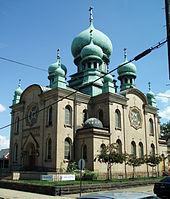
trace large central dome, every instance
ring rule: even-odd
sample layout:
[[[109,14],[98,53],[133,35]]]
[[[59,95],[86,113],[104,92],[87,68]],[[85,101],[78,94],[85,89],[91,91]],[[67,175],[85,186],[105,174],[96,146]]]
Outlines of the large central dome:
[[[75,63],[77,63],[77,60],[82,59],[80,58],[81,54],[81,50],[86,46],[89,45],[90,41],[90,31],[93,31],[93,43],[101,48],[103,52],[103,56],[104,60],[108,60],[105,62],[109,62],[109,58],[112,52],[112,44],[110,40],[105,34],[98,30],[94,28],[93,23],[92,10],[91,12],[90,21],[90,25],[87,29],[83,31],[75,37],[72,43],[71,47],[72,55],[73,55],[75,59]]]

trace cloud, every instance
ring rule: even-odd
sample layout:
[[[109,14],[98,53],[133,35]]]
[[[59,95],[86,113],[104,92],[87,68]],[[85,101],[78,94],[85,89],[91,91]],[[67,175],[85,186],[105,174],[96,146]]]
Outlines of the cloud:
[[[170,99],[170,90],[168,90],[163,93],[159,93],[156,95],[156,99],[159,100],[164,103],[168,103],[168,102]]]
[[[166,109],[163,110],[159,112],[159,116],[163,118],[161,119],[165,119],[170,120],[170,106],[167,106]]]
[[[0,105],[0,112],[2,112],[6,110],[6,109],[1,103]]]
[[[9,139],[8,139],[4,136],[0,135],[0,151],[2,149],[9,148]]]

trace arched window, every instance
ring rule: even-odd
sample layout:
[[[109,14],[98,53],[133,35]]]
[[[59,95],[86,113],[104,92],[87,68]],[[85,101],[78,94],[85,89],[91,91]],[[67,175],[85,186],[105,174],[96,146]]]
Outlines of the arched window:
[[[87,160],[87,147],[85,143],[82,147],[82,158],[85,160]]]
[[[14,148],[14,162],[17,162],[18,160],[18,145],[19,144],[15,143]]]
[[[84,124],[87,119],[87,110],[85,110],[87,109],[83,110],[83,122]]]
[[[51,106],[48,110],[48,125],[52,125],[52,108]]]
[[[52,141],[50,137],[48,140],[47,138],[46,147],[46,154],[47,160],[51,160],[52,158]]]
[[[142,158],[144,155],[143,148],[143,146],[142,142],[139,142],[139,158]]]
[[[155,156],[155,148],[154,144],[151,144],[151,154],[150,152],[151,156]]]
[[[65,124],[67,125],[71,125],[72,123],[72,112],[71,107],[67,105],[65,108]]]
[[[94,62],[94,68],[97,68],[97,62]]]
[[[71,159],[71,140],[68,138],[66,138],[64,144],[64,159],[69,160]]]
[[[103,110],[99,110],[98,115],[99,120],[103,123]]]
[[[151,135],[155,135],[154,134],[153,121],[150,117],[149,122],[149,131]]]
[[[131,154],[136,156],[136,144],[133,140],[131,143]]]
[[[15,133],[19,133],[19,117],[17,117],[15,121]]]
[[[119,138],[116,142],[117,148],[117,153],[122,154],[122,143],[120,139]]]
[[[115,127],[117,128],[121,128],[121,115],[119,110],[117,109],[116,108],[115,115]]]

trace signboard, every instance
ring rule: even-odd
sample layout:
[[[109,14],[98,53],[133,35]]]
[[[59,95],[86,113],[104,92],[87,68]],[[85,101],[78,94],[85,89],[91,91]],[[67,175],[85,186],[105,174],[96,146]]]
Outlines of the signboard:
[[[78,166],[80,170],[83,170],[85,167],[85,160],[84,159],[80,159],[78,163]]]
[[[51,175],[41,175],[41,180],[46,181],[53,181],[53,176]]]
[[[60,181],[70,181],[75,180],[75,175],[73,174],[62,174],[64,175],[60,175],[59,179],[60,177]]]

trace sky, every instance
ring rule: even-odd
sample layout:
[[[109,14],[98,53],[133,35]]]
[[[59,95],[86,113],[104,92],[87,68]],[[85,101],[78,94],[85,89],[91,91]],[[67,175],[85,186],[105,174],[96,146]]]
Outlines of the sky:
[[[89,24],[89,7],[93,6],[94,27],[107,35],[111,40],[113,47],[109,68],[112,70],[124,61],[123,49],[127,47],[127,54],[129,61],[140,53],[166,39],[166,25],[164,0],[28,0],[0,0],[0,57],[6,58],[27,64],[47,70],[50,65],[56,61],[57,55],[57,49],[60,48],[61,62],[68,68],[67,79],[69,81],[69,76],[77,71],[77,69],[73,62],[73,57],[71,53],[71,44],[74,38],[82,31],[88,28]],[[167,46],[166,44],[160,48],[153,51],[135,63],[137,70],[136,87],[146,95],[148,91],[148,82],[151,82],[151,89],[155,94],[161,120],[161,123],[170,121],[170,84],[168,66],[168,57]],[[10,107],[12,103],[14,92],[18,87],[19,78],[21,80],[21,86],[22,90],[33,84],[38,84],[44,86],[49,85],[48,72],[31,68],[2,60],[0,58],[0,127],[10,124],[11,120]],[[0,130],[0,149],[9,147],[10,131],[10,127]],[[117,72],[113,72],[114,78],[117,79]],[[120,85],[119,79],[116,84]]]

